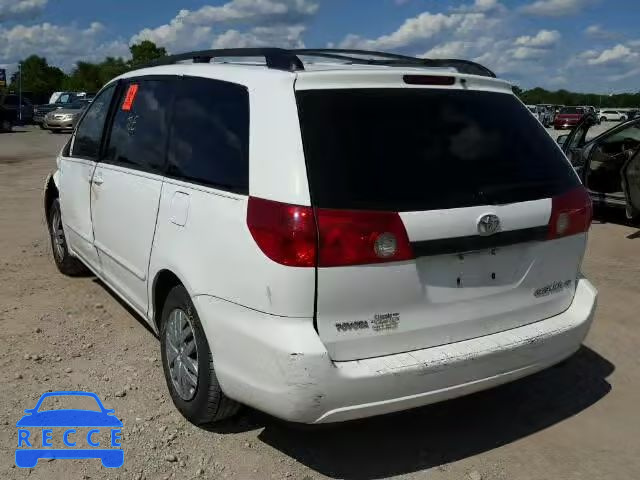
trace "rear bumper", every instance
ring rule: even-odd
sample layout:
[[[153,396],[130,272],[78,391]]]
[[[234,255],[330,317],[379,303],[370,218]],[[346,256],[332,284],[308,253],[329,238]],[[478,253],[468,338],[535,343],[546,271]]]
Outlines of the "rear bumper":
[[[570,356],[579,348],[589,329],[595,311],[597,292],[587,279],[580,279],[572,305],[563,313],[545,320],[510,330],[478,338],[410,352],[354,361],[333,362],[316,333],[311,318],[277,317],[252,310],[209,296],[196,296],[194,300],[213,352],[217,375],[223,389],[229,397],[285,420],[306,423],[323,423],[343,421],[398,411],[442,401],[496,386],[542,370]]]

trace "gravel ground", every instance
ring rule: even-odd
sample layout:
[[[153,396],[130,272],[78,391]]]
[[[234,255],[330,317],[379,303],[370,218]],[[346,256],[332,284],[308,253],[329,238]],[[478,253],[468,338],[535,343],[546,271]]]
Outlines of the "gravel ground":
[[[592,227],[584,270],[601,292],[597,319],[584,347],[567,362],[529,378],[479,394],[391,416],[320,428],[304,428],[285,423],[249,409],[233,422],[206,430],[189,425],[175,410],[167,393],[159,359],[159,344],[155,336],[94,277],[68,278],[59,275],[53,264],[42,214],[42,187],[46,174],[55,168],[54,155],[68,137],[26,128],[24,132],[0,135],[0,385],[0,479],[40,479],[287,478],[384,478],[388,477],[446,479],[637,479],[640,471],[640,416],[636,407],[640,404],[640,330],[638,326],[640,306],[640,230],[624,224],[619,215],[608,213]],[[98,460],[69,460],[41,461],[33,470],[13,467],[17,437],[16,420],[47,390],[86,390],[96,392],[123,422],[124,467],[115,471],[102,468]]]

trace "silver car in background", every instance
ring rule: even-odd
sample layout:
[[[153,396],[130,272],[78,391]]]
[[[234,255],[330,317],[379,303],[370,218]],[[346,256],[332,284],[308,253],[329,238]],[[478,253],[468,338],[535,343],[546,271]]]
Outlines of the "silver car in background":
[[[87,100],[78,100],[65,107],[51,111],[45,115],[43,123],[43,129],[47,129],[53,132],[68,131],[72,131],[75,127],[79,119],[86,108],[91,102]]]

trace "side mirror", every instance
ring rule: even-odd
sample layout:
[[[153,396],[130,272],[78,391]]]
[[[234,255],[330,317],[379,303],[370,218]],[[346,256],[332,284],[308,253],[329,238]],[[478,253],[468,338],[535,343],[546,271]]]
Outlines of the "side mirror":
[[[557,137],[557,143],[562,146],[567,140],[569,136],[568,134],[564,134]]]

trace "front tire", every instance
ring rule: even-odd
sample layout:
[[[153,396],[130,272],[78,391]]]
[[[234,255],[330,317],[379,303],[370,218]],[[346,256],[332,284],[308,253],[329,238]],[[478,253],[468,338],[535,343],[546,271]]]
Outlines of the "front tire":
[[[210,424],[231,417],[239,410],[240,404],[228,398],[223,392],[217,379],[212,355],[198,315],[187,291],[181,284],[170,291],[163,307],[160,330],[162,363],[167,385],[174,404],[183,416],[190,422],[196,425]]]
[[[55,264],[60,272],[68,276],[77,276],[86,273],[87,269],[81,261],[76,258],[71,256],[68,250],[67,243],[63,228],[61,217],[61,211],[59,199],[55,197],[49,209],[48,223],[48,227]]]
[[[603,123],[601,122],[606,122],[607,120],[607,118],[603,116],[603,117],[600,118],[600,122]]]

